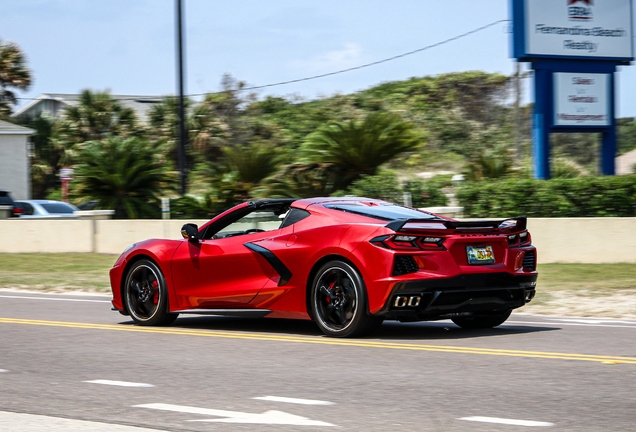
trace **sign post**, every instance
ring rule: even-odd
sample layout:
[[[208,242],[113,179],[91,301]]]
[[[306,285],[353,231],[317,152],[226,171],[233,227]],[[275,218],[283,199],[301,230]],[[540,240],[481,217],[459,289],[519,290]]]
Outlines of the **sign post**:
[[[550,179],[550,134],[557,132],[594,132],[602,134],[600,170],[603,175],[615,175],[614,160],[616,153],[615,89],[614,75],[617,65],[629,65],[634,60],[633,47],[633,0],[511,0],[513,23],[513,57],[518,61],[531,62],[534,73],[533,152],[534,176],[538,179]]]
[[[69,188],[69,181],[73,180],[74,170],[71,168],[61,168],[60,171],[59,176],[61,180],[62,190],[61,188],[62,201],[68,202]]]

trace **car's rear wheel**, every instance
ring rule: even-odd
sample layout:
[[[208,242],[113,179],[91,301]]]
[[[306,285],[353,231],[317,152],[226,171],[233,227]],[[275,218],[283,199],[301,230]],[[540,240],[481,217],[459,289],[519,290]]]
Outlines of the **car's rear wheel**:
[[[149,260],[141,260],[134,263],[128,271],[125,279],[124,296],[126,303],[126,308],[132,318],[137,324],[150,326],[155,325],[166,325],[172,323],[177,318],[178,314],[171,313],[167,312],[167,286],[163,275],[161,271],[155,263]]]
[[[513,311],[509,310],[504,312],[496,312],[488,314],[472,315],[452,318],[452,321],[457,325],[463,328],[490,328],[498,326],[504,323],[509,317]]]
[[[326,335],[334,337],[348,337],[364,335],[378,327],[382,322],[382,318],[373,316],[368,313],[367,296],[363,281],[358,271],[348,263],[339,260],[335,260],[327,263],[318,270],[312,284],[311,295],[311,302],[312,316],[319,327]]]

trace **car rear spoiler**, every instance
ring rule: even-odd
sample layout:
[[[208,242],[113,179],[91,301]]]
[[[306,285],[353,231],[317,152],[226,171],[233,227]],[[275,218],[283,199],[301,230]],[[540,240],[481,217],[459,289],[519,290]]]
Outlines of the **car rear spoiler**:
[[[424,225],[413,229],[447,229],[479,231],[486,230],[507,230],[522,231],[527,228],[527,217],[523,216],[516,217],[502,220],[455,221],[434,219],[397,219],[388,223],[386,227],[396,232],[401,231],[406,224],[415,223]]]

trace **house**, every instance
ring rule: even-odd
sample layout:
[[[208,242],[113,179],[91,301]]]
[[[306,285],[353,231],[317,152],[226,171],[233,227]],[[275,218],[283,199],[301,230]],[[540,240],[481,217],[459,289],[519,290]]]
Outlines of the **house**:
[[[79,104],[80,94],[65,94],[49,93],[39,95],[38,97],[15,111],[11,117],[23,122],[27,122],[43,113],[48,115],[53,118],[57,118],[61,116],[65,107],[74,106]],[[132,109],[140,121],[145,123],[148,119],[148,111],[153,105],[162,101],[164,97],[158,96],[120,95],[110,95],[111,98],[118,101],[123,107]]]
[[[34,130],[8,122],[0,120],[0,190],[4,190],[9,191],[14,199],[31,199],[31,187],[28,137],[35,132]]]

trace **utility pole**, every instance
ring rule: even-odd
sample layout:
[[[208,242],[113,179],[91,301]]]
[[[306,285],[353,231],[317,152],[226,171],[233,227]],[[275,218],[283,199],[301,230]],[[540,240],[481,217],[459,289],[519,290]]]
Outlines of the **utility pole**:
[[[187,135],[184,100],[184,67],[183,32],[183,15],[182,0],[176,0],[177,42],[177,64],[178,86],[178,93],[179,105],[178,109],[179,125],[178,161],[180,176],[180,189],[181,195],[185,195],[187,182],[186,150],[186,144],[188,139]]]
[[[516,62],[515,87],[515,136],[516,165],[519,166],[521,165],[521,160],[522,156],[521,151],[521,115],[520,111],[521,95],[521,62]]]

